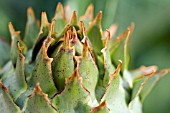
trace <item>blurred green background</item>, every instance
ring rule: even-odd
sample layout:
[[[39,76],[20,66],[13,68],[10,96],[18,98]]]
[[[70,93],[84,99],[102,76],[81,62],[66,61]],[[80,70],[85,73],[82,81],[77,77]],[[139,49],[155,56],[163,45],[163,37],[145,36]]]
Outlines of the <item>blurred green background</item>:
[[[22,0],[0,0],[0,37],[6,38],[8,42],[10,42],[10,38],[8,30],[8,22],[11,21],[16,29],[21,31],[21,36],[23,37],[26,20],[26,10],[29,6],[33,7],[36,17],[40,20],[41,12],[46,10],[49,20],[53,17],[57,3],[58,2],[62,2],[64,5],[69,4],[71,10],[76,9],[79,17],[84,14],[85,10],[90,3],[94,3],[94,15],[96,15],[98,11],[103,10],[103,30],[107,29],[113,23],[118,24],[118,30],[117,35],[125,30],[131,22],[135,22],[135,29],[132,35],[131,40],[131,62],[130,69],[138,68],[139,66],[144,65],[148,66],[151,65],[157,65],[161,69],[166,68],[170,68],[170,0],[82,0]],[[157,84],[149,95],[144,102],[144,106],[143,107],[144,113],[170,113],[170,88],[169,90],[170,82],[170,73],[163,78]]]

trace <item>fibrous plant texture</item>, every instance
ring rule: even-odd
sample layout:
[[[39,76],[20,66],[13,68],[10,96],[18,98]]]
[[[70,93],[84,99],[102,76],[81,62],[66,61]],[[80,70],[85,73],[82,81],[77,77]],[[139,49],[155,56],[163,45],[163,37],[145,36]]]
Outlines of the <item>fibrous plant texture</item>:
[[[1,51],[0,64],[0,113],[18,113],[22,112],[27,113],[101,113],[142,113],[142,104],[145,98],[152,89],[158,80],[170,70],[165,69],[157,71],[157,66],[152,66],[148,67],[142,66],[136,70],[130,71],[128,69],[130,59],[129,46],[130,36],[134,28],[133,24],[130,25],[125,32],[121,34],[116,38],[114,36],[117,26],[113,24],[107,31],[102,31],[102,12],[99,12],[97,16],[93,19],[93,5],[90,5],[84,15],[78,19],[75,10],[69,19],[68,10],[66,12],[60,2],[57,6],[55,15],[50,24],[49,23],[45,12],[42,12],[41,23],[39,27],[39,21],[34,16],[33,10],[29,7],[27,14],[28,18],[24,38],[22,39],[19,32],[14,29],[13,25],[9,22],[9,29],[11,36],[11,47],[2,38],[0,41],[0,53]],[[9,56],[7,51],[11,51]],[[8,61],[9,57],[12,59]]]

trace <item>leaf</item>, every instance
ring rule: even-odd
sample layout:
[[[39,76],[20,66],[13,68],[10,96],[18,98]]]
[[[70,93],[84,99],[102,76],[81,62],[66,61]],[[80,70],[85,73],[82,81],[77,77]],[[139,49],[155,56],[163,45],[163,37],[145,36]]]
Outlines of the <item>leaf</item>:
[[[66,19],[63,7],[61,3],[59,2],[57,6],[55,14],[53,18],[55,21],[54,27],[54,31],[57,33],[56,36],[57,37],[61,34],[64,29],[66,25]]]
[[[134,87],[133,86],[133,82],[138,79],[143,78],[141,77],[147,76],[153,72],[153,70],[157,70],[157,66],[148,66],[150,67],[141,66],[140,68],[130,71],[126,69],[124,71],[124,78],[129,84],[130,88]]]
[[[132,113],[143,113],[142,110],[142,104],[140,100],[139,96],[136,96],[129,104],[129,109],[131,112]]]
[[[74,70],[74,59],[73,61],[74,50],[71,48],[70,47],[69,39],[70,37],[69,31],[67,31],[64,37],[64,41],[63,45],[59,50],[59,51],[55,57],[52,63],[52,74],[54,78],[54,82],[58,90],[61,91],[64,87],[65,82],[65,78],[69,77],[72,73]]]
[[[46,39],[49,33],[50,29],[50,25],[48,21],[47,16],[45,12],[42,12],[41,19],[41,24],[40,31],[36,40],[33,47],[32,60],[33,61],[35,61],[37,55],[42,46],[43,41]]]
[[[104,67],[104,59],[103,61],[104,57],[102,56],[95,56],[96,58],[96,62],[99,72],[100,77],[103,78],[105,72]]]
[[[113,24],[107,29],[105,29],[107,30],[103,32],[104,37],[106,34],[107,36],[108,30],[110,32],[110,36],[111,40],[110,38],[111,42],[110,40],[109,44],[110,42],[109,46],[113,46],[112,40],[113,41],[114,40],[115,42],[115,37],[114,37],[117,31],[118,27],[118,25],[117,24]]]
[[[103,24],[102,25],[104,29],[108,28],[114,21],[115,20],[115,16],[117,9],[119,0],[107,0],[105,3],[105,5],[103,17]]]
[[[53,59],[48,57],[47,54],[47,50],[52,41],[53,41],[51,37],[48,37],[43,43],[41,50],[41,52],[39,58],[37,58],[37,60],[33,69],[33,71],[32,71],[30,80],[28,80],[29,87],[35,87],[37,83],[40,83],[40,87],[42,88],[42,91],[48,94],[50,98],[54,95],[57,91],[56,87],[55,87],[52,75],[51,64],[53,60]]]
[[[65,33],[71,28],[69,24],[67,24],[67,25],[62,32],[57,38],[54,38],[54,40],[49,47],[47,52],[48,56],[54,58],[59,51],[59,50],[63,44],[64,38],[63,38]],[[50,25],[53,27],[53,25],[52,25],[55,21],[54,20],[51,22],[54,22]],[[53,34],[51,34],[51,37],[53,37]],[[50,32],[54,32],[52,31],[50,30]]]
[[[141,91],[146,83],[155,75],[156,71],[157,70],[152,70],[152,73],[148,75],[149,74],[145,74],[142,76],[144,77],[136,80],[135,80],[133,84],[134,84],[134,86],[132,92],[131,100],[132,102],[134,98],[135,100],[135,97],[139,96]]]
[[[18,47],[17,53],[18,55],[16,67],[15,71],[13,70],[11,74],[11,72],[6,74],[7,76],[2,79],[3,84],[7,87],[14,101],[25,91],[26,91],[27,87],[26,80],[25,82],[24,66],[24,60],[25,58],[22,53],[21,47],[20,46],[18,41],[17,43],[17,49]]]
[[[143,78],[137,78],[139,79],[134,81],[134,86],[132,94],[132,98],[129,104],[129,109],[131,109],[133,111],[135,112],[133,113],[140,112],[135,110],[140,110],[135,108],[139,107],[141,110],[141,102],[142,104],[145,98],[150,92],[156,83],[157,82],[159,81],[161,77],[162,77],[170,71],[166,69],[164,70],[163,70],[156,72],[156,70],[153,70],[152,72],[149,76],[143,75]],[[139,96],[141,97],[140,102],[139,100]]]
[[[32,88],[27,87],[29,88],[19,96],[15,102],[21,109],[25,106],[26,100],[28,96],[32,93],[34,89]]]
[[[54,97],[52,101],[52,105],[57,109],[59,113],[80,113],[80,109],[86,111],[81,111],[81,113],[86,113],[90,112],[90,107],[89,109],[88,103],[90,100],[90,94],[87,90],[82,83],[82,78],[79,76],[77,68],[73,73],[70,78],[66,78],[66,83],[65,87],[60,94],[58,94]]]
[[[68,4],[69,4],[69,9],[71,14],[74,10],[79,11],[77,12],[78,16],[79,17],[84,14],[84,13],[86,9],[89,5],[91,2],[91,0],[84,0],[82,4],[82,1],[76,0],[70,0],[65,3]]]
[[[49,47],[47,53],[49,57],[54,58],[57,54],[59,51],[59,50],[63,44],[63,40],[59,40],[58,43],[55,39]],[[55,41],[56,41],[56,42],[55,43]]]
[[[151,91],[155,85],[163,76],[167,74],[170,70],[166,69],[156,72],[156,68],[155,70],[152,70],[152,73],[148,75],[149,74],[146,74],[135,80],[133,84],[134,84],[134,86],[132,94],[132,100],[131,100],[132,102],[134,98],[138,96],[142,97],[141,98],[141,102],[143,102],[146,97]],[[152,68],[150,67],[151,69],[155,69],[152,67]]]
[[[99,0],[93,0],[94,8],[94,15],[97,15],[99,11],[104,11],[106,0],[100,0],[100,2],[97,1]]]
[[[34,90],[31,94],[32,95],[29,95],[26,101],[26,103],[23,109],[24,113],[57,113],[57,112],[51,104],[49,100],[48,99],[48,95],[42,92],[41,88],[40,88],[39,84],[37,84]]]
[[[105,88],[103,86],[103,82],[101,78],[99,78],[96,88],[95,92],[97,101],[98,101],[99,104],[100,102],[100,101],[105,91]]]
[[[21,112],[19,108],[13,101],[9,94],[8,89],[3,85],[1,81],[0,82],[0,113],[20,113]]]
[[[133,79],[133,81],[143,78],[143,77],[149,75],[150,73],[151,75],[154,70],[156,71],[158,68],[157,66],[152,66],[144,67],[146,66],[142,66],[137,69],[130,71],[130,73]]]
[[[12,23],[8,23],[10,24],[8,25],[11,36],[11,41],[12,39],[11,44],[11,54],[10,52],[11,56],[11,58],[14,68],[16,65],[18,55],[17,44],[16,44],[19,40],[20,45],[22,46],[23,52],[24,54],[26,52],[27,48],[24,42],[21,40],[20,33],[19,31],[15,31],[14,27],[13,27]]]
[[[108,109],[106,105],[106,101],[103,101],[100,105],[92,109],[90,113],[109,113],[110,110]]]
[[[132,88],[133,88],[133,79],[134,81],[132,74],[128,71],[130,70],[125,69],[123,75],[124,78],[128,84],[127,83],[127,87]]]
[[[77,15],[75,10],[74,12],[73,10],[73,12],[70,22],[70,26],[73,26],[77,29],[75,30],[79,30],[78,21]]]
[[[4,39],[0,38],[0,53],[4,53],[0,55],[0,69],[5,65],[10,58],[10,46],[9,45]]]
[[[110,53],[108,45],[110,40],[110,33],[111,32],[107,31],[108,32],[107,37],[105,40],[105,47],[100,51],[103,53],[104,59],[104,69],[105,71],[103,81],[103,86],[106,88],[108,84],[110,77],[109,75],[113,73],[115,71],[115,67],[113,65],[111,61]]]
[[[81,113],[79,112],[84,113],[89,113],[90,111],[90,106],[87,106],[89,105],[82,103],[84,102],[78,102],[77,106],[74,108],[75,113]]]
[[[25,55],[25,63],[24,61],[25,71],[26,80],[27,82],[30,78],[33,68],[35,64],[35,62],[30,62],[32,57],[32,49],[30,49]]]
[[[93,19],[94,13],[93,15],[94,11],[94,7],[93,4],[90,4],[86,10],[85,14],[80,17],[80,21],[83,21],[84,25],[85,23],[85,28],[88,28],[90,23]]]
[[[119,36],[116,40],[117,41],[113,40],[113,42],[109,44],[112,44],[110,45],[109,46],[111,52],[111,56],[112,62],[114,62],[117,66],[119,63],[118,61],[119,59],[123,61],[123,65],[121,70],[123,73],[125,69],[128,69],[128,67],[130,59],[130,51],[129,53],[130,48],[129,44],[130,38],[130,36],[134,28],[134,24],[132,24],[127,28],[126,32],[125,32]]]
[[[92,22],[86,32],[89,39],[91,43],[93,48],[94,48],[94,52],[95,50],[97,54],[101,54],[101,49],[103,48],[102,35],[102,30],[101,26],[102,18],[102,12],[100,11],[96,17]]]
[[[77,66],[79,74],[82,78],[82,81],[85,87],[90,93],[91,99],[92,99],[92,103],[95,104],[97,102],[95,92],[96,86],[99,78],[99,74],[98,69],[89,51],[88,50],[88,42],[86,39],[83,47],[83,49],[82,56],[78,57],[77,58]]]
[[[29,50],[30,49],[32,48],[35,41],[38,35],[39,31],[39,26],[38,19],[37,21],[34,15],[34,13],[31,7],[30,6],[27,10],[27,21],[25,31],[24,41],[26,44]]]
[[[12,61],[10,61],[6,63],[0,71],[0,79],[4,79],[2,78],[8,73],[10,72],[8,71],[13,71],[13,68]]]
[[[141,91],[140,94],[141,99],[142,103],[147,96],[152,90],[153,88],[159,80],[163,77],[165,76],[163,75],[166,75],[169,71],[170,73],[170,70],[164,69],[165,70],[161,70],[156,73],[155,74],[145,85]]]
[[[155,67],[155,69],[152,67],[151,69],[154,69],[154,70],[152,70],[152,73],[148,73],[150,74],[146,73],[145,73],[141,75],[145,78],[139,78],[139,80],[135,80],[134,83],[134,87],[133,87],[131,100],[128,106],[129,106],[129,109],[133,112],[131,113],[135,113],[137,112],[142,113],[142,103],[140,98],[139,100],[139,98],[141,91],[147,82],[155,75],[156,69]]]
[[[110,113],[130,113],[127,107],[125,99],[125,90],[124,90],[120,81],[121,79],[119,74],[121,66],[122,66],[122,63],[121,60],[117,68],[114,73],[110,75],[110,79],[108,85],[102,98],[101,97],[101,102],[106,101],[107,106],[110,110]]]
[[[76,55],[79,56],[82,54],[83,46],[79,39],[78,38],[77,33],[75,28],[73,26],[73,31],[70,43],[72,48],[73,46],[75,49]]]

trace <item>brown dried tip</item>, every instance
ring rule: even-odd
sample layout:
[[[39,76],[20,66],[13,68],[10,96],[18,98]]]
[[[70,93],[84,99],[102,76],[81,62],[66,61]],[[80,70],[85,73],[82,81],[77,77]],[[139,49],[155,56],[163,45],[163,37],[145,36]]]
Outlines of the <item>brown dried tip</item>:
[[[65,79],[66,83],[66,84],[70,81],[72,81],[76,79],[77,79],[81,82],[79,83],[82,83],[82,79],[79,75],[78,70],[78,68],[76,68],[70,77]]]
[[[45,46],[45,41],[47,40],[46,38],[43,42],[42,47],[42,55],[47,56],[47,50]]]
[[[134,29],[134,25],[135,24],[131,23],[127,30],[127,42],[129,40],[130,36],[130,35]]]
[[[135,80],[140,79],[146,76],[151,76],[149,75],[153,73],[153,71],[156,72],[158,68],[157,66],[150,66],[148,67],[142,66],[138,69],[136,69],[137,71],[140,70],[142,74],[141,75],[141,76],[136,77]]]
[[[124,39],[128,32],[126,30],[124,33],[120,34],[117,38],[117,39],[119,42]]]
[[[25,58],[24,55],[22,53],[22,46],[21,48],[20,44],[18,40],[16,43],[19,54],[19,55],[21,58],[21,59],[23,63]]]
[[[98,106],[93,108],[90,113],[94,113],[94,112],[99,110],[101,108],[106,106],[106,101],[104,101]]]
[[[66,50],[67,49],[71,46],[69,46],[70,42],[69,44],[70,38],[70,31],[69,30],[67,31],[66,32],[64,36],[64,42],[63,46]]]
[[[47,50],[50,45],[53,41],[53,40],[55,40],[50,37],[46,37],[48,38],[44,40],[42,46],[42,54],[41,54],[43,57],[44,58],[49,62],[51,63],[53,60],[53,58],[49,58],[47,54]]]
[[[61,16],[65,19],[66,19],[64,11],[64,9],[61,2],[60,2],[57,4],[56,11],[54,18],[59,17],[57,16]]]
[[[73,11],[73,12],[70,22],[71,25],[77,25],[78,20],[77,17],[76,11]]]
[[[54,32],[55,19],[52,19],[52,21],[50,25],[50,28],[48,36],[51,37],[51,36]]]
[[[110,40],[110,31],[107,29],[106,28],[107,36],[105,42],[105,48],[107,48]]]
[[[30,98],[36,93],[38,93],[43,96],[48,103],[50,103],[50,101],[48,99],[48,95],[42,92],[42,88],[41,90],[39,83],[37,83],[35,89],[34,87],[34,91],[27,97]]]
[[[135,26],[134,23],[131,23],[129,27],[128,28],[128,29],[131,33],[133,31]]]
[[[102,20],[102,11],[100,11],[94,20],[93,19],[92,26],[94,24],[98,24],[100,27],[102,23],[101,24]]]
[[[64,12],[64,10],[61,2],[58,2],[56,10],[56,12],[60,11]]]
[[[22,53],[22,49],[21,49],[19,41],[16,42],[19,53]]]
[[[121,69],[122,65],[122,61],[120,60],[119,59],[119,64],[113,74],[110,74],[110,78],[109,83],[113,80],[112,79],[118,75]]]
[[[32,8],[33,7],[28,7],[27,12],[27,20],[32,20],[33,19],[39,27],[40,23],[39,20],[37,20],[34,14],[34,12]],[[30,18],[32,19],[29,19]]]
[[[78,68],[77,67],[69,78],[65,78],[65,85],[62,91],[56,94],[54,97],[56,97],[63,93],[65,90],[68,83],[73,82],[78,80],[79,84],[80,83],[84,90],[86,90],[89,95],[90,95],[90,93],[84,86],[82,82],[82,77],[80,77],[78,72]]]
[[[32,7],[28,7],[27,11],[27,15],[30,15],[32,17],[36,20],[34,15],[34,11],[33,11]],[[28,16],[28,17],[29,17],[30,16]]]
[[[15,30],[11,22],[9,22],[8,27],[11,35],[12,37],[12,34],[20,35],[20,31],[15,31]]]
[[[165,74],[169,73],[170,71],[170,69],[163,69],[165,70],[161,70],[160,73]]]
[[[73,36],[72,37],[73,39],[78,38],[77,36],[77,32],[74,26],[73,29]]]
[[[40,95],[42,93],[42,89],[40,88],[39,83],[37,83],[35,89],[34,87],[34,91],[27,97],[31,98],[36,92],[40,92]]]
[[[110,31],[110,37],[113,37],[116,33],[118,27],[117,24],[113,24],[113,26],[112,24],[108,30]]]
[[[65,82],[66,80],[65,85],[66,88],[66,83],[67,85],[70,81],[73,81],[77,79],[83,88],[85,90],[86,90],[89,95],[90,95],[90,93],[85,87],[82,81],[82,77],[80,76],[78,71],[78,67],[77,67],[69,78],[65,78]],[[64,90],[63,89],[63,91],[64,91]],[[64,89],[65,89],[65,88],[64,88]]]
[[[86,35],[85,31],[85,27],[83,21],[80,21],[81,29],[83,33],[83,37],[84,36]]]
[[[159,68],[156,66],[150,66],[148,67],[142,66],[138,69],[142,71],[142,73],[149,74],[150,74],[154,71],[153,70],[155,71]]]
[[[33,90],[36,90],[38,92],[42,92],[42,88],[41,90],[39,83],[37,83],[35,89]]]
[[[66,26],[66,30],[67,32],[70,28],[70,24],[67,24]]]
[[[46,12],[42,12],[41,19],[41,26],[45,26],[50,24],[49,23],[48,21]]]
[[[91,19],[92,21],[93,17],[94,13],[93,15],[94,11],[94,7],[93,4],[90,4],[87,9],[84,15],[80,17],[81,22],[82,21],[86,19]]]
[[[88,39],[86,35],[85,27],[83,21],[80,21],[81,29],[80,30],[83,34],[83,38],[81,42],[83,42],[84,44],[85,40],[89,40]]]
[[[15,30],[11,22],[9,22],[8,27],[10,31],[10,33],[16,32],[15,31]]]
[[[50,25],[50,28],[49,33],[46,39],[44,40],[46,49],[47,49],[54,40],[55,39],[51,38],[52,34],[54,33],[54,29],[55,19],[52,19],[52,21]]]
[[[125,32],[118,36],[117,39],[120,41],[125,38],[126,35],[126,37],[128,42],[131,32],[132,34],[132,32],[134,28],[134,24],[132,22]]]
[[[51,23],[50,30],[51,32],[55,32],[54,31],[55,20],[53,19]]]
[[[28,15],[32,15],[34,18],[34,13],[32,7],[28,7],[27,12]]]
[[[82,55],[83,57],[87,57],[88,55],[88,42],[86,38],[85,41],[86,42],[84,42]]]

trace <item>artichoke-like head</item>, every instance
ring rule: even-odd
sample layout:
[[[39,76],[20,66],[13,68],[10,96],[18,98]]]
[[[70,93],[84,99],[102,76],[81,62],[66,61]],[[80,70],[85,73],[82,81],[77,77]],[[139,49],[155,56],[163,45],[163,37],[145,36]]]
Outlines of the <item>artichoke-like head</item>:
[[[2,51],[2,57],[0,57],[1,64],[0,77],[0,113],[17,113],[21,112],[30,113],[79,113],[142,113],[142,102],[158,80],[170,70],[162,70],[158,71],[156,66],[147,67],[143,66],[136,70],[130,71],[128,69],[130,58],[129,46],[130,36],[134,28],[133,23],[128,27],[126,31],[115,38],[115,33],[118,26],[114,24],[105,31],[102,31],[102,12],[99,12],[97,16],[93,19],[93,5],[90,5],[87,9],[86,13],[82,17],[78,18],[75,10],[72,14],[71,18],[70,18],[60,2],[56,8],[56,12],[50,24],[49,23],[45,12],[42,12],[41,23],[34,16],[33,10],[29,7],[27,14],[28,18],[26,26],[24,38],[20,38],[20,32],[16,31],[11,23],[9,23],[9,29],[11,36],[11,47],[4,40],[0,39],[0,51]],[[9,56],[5,57],[3,56],[9,53]],[[12,52],[8,53],[9,48]],[[12,59],[7,62],[10,57]]]

